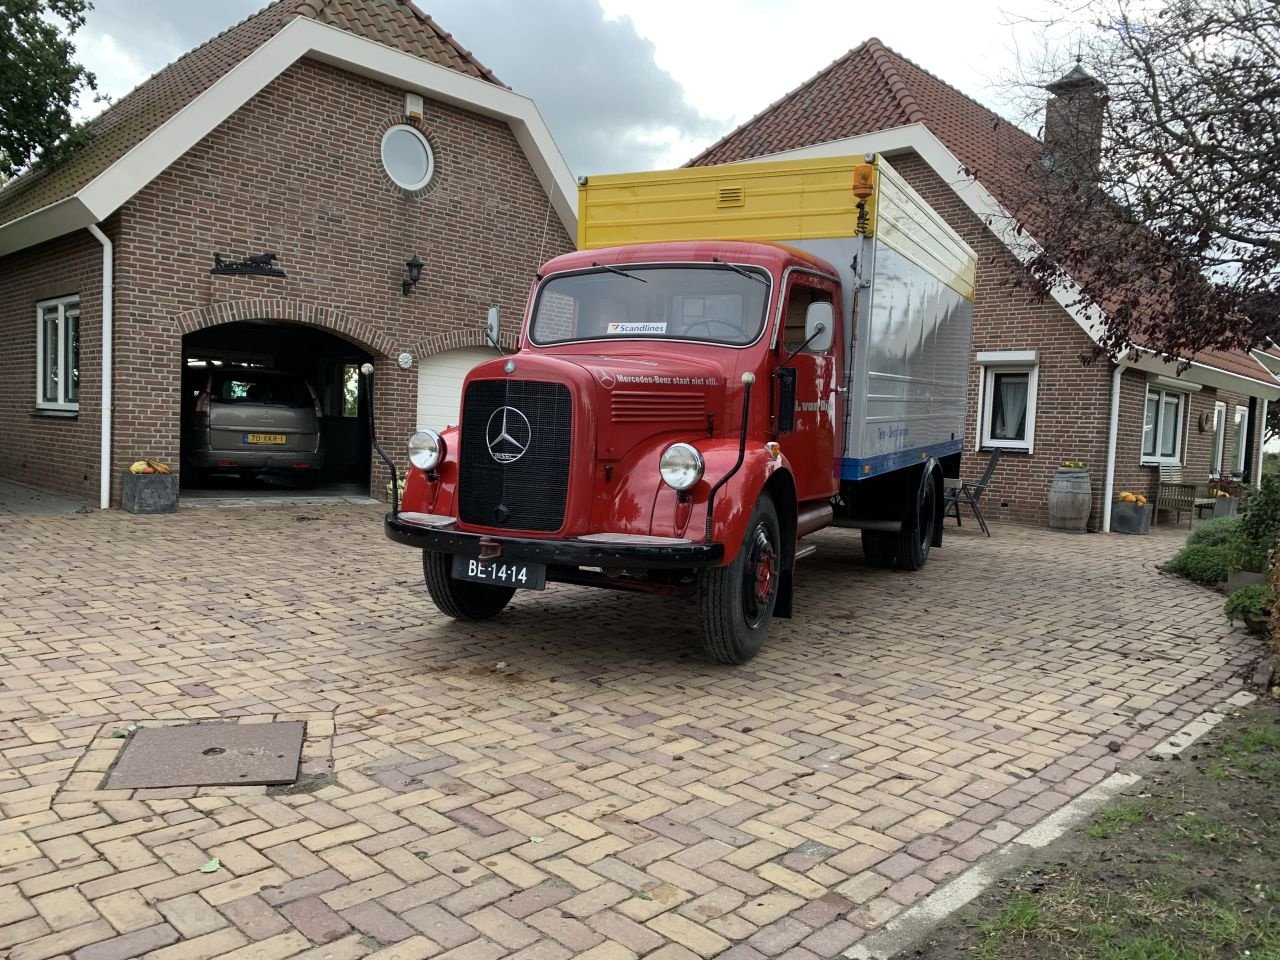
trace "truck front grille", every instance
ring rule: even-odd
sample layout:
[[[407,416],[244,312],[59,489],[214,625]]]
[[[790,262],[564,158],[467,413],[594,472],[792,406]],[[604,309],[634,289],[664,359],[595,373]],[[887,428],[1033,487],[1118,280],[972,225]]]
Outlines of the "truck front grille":
[[[563,384],[513,380],[474,381],[467,386],[463,400],[459,484],[459,517],[464,523],[515,530],[554,531],[563,525],[569,472],[572,411],[570,392]]]

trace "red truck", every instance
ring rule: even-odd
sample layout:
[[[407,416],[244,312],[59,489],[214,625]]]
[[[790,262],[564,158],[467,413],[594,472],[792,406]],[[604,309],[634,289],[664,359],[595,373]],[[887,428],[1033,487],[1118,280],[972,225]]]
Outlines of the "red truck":
[[[595,178],[580,186],[579,251],[546,262],[534,280],[517,353],[480,364],[465,378],[459,425],[414,433],[402,501],[384,520],[388,538],[421,550],[426,587],[441,612],[461,620],[483,620],[499,614],[517,591],[557,582],[625,590],[697,602],[704,651],[719,662],[742,664],[759,651],[771,618],[793,616],[797,560],[807,552],[804,538],[830,525],[860,528],[869,561],[914,571],[942,539],[943,479],[959,475],[975,260],[971,251],[880,157],[747,164]]]

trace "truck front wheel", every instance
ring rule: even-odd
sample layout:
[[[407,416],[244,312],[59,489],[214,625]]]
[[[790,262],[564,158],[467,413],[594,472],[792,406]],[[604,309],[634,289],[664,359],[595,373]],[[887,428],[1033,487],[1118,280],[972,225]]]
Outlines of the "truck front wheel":
[[[423,550],[424,579],[431,598],[440,611],[452,618],[465,621],[479,621],[493,618],[506,607],[515,592],[514,588],[457,580],[451,575],[452,557],[448,554]]]
[[[777,600],[779,583],[783,572],[783,552],[777,512],[769,496],[763,494],[755,507],[739,552],[728,566],[701,570],[698,580],[698,596],[704,649],[709,656],[723,664],[741,664],[750,660],[760,649]]]

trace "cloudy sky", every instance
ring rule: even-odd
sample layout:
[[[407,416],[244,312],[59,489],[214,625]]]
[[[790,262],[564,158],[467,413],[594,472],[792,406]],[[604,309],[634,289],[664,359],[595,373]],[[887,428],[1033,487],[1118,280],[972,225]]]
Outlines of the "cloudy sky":
[[[872,35],[975,98],[1007,114],[1011,112],[1006,83],[1022,52],[1039,46],[1042,30],[1022,20],[1044,0],[969,0],[965,3],[913,0],[860,4],[839,0],[420,0],[419,4],[510,87],[536,100],[575,175],[676,166],[789,91],[866,38]],[[77,41],[82,61],[97,74],[102,91],[118,98],[171,60],[263,6],[261,0],[221,0],[217,4],[167,0],[96,0]]]

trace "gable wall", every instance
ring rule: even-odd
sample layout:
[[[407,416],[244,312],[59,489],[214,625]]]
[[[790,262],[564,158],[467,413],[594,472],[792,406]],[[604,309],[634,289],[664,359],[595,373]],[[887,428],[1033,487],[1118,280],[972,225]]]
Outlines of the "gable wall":
[[[448,334],[478,329],[490,304],[502,307],[505,331],[517,327],[533,272],[541,261],[574,248],[506,124],[428,100],[422,128],[434,146],[437,173],[425,192],[407,196],[386,178],[379,159],[381,134],[392,123],[402,122],[403,92],[327,65],[307,60],[294,65],[125,205],[117,254],[117,384],[115,461],[118,469],[142,456],[179,460],[181,315],[224,304],[228,318],[251,319],[258,300],[297,305],[286,310],[291,319],[321,323],[377,354],[379,433],[398,457],[414,425],[419,350],[449,343]],[[214,250],[230,258],[267,251],[276,252],[287,279],[209,276]],[[414,253],[425,263],[421,281],[408,297],[400,293],[405,261]],[[393,360],[401,350],[413,354],[413,366],[403,371]],[[386,480],[375,458],[373,489],[380,492]]]

